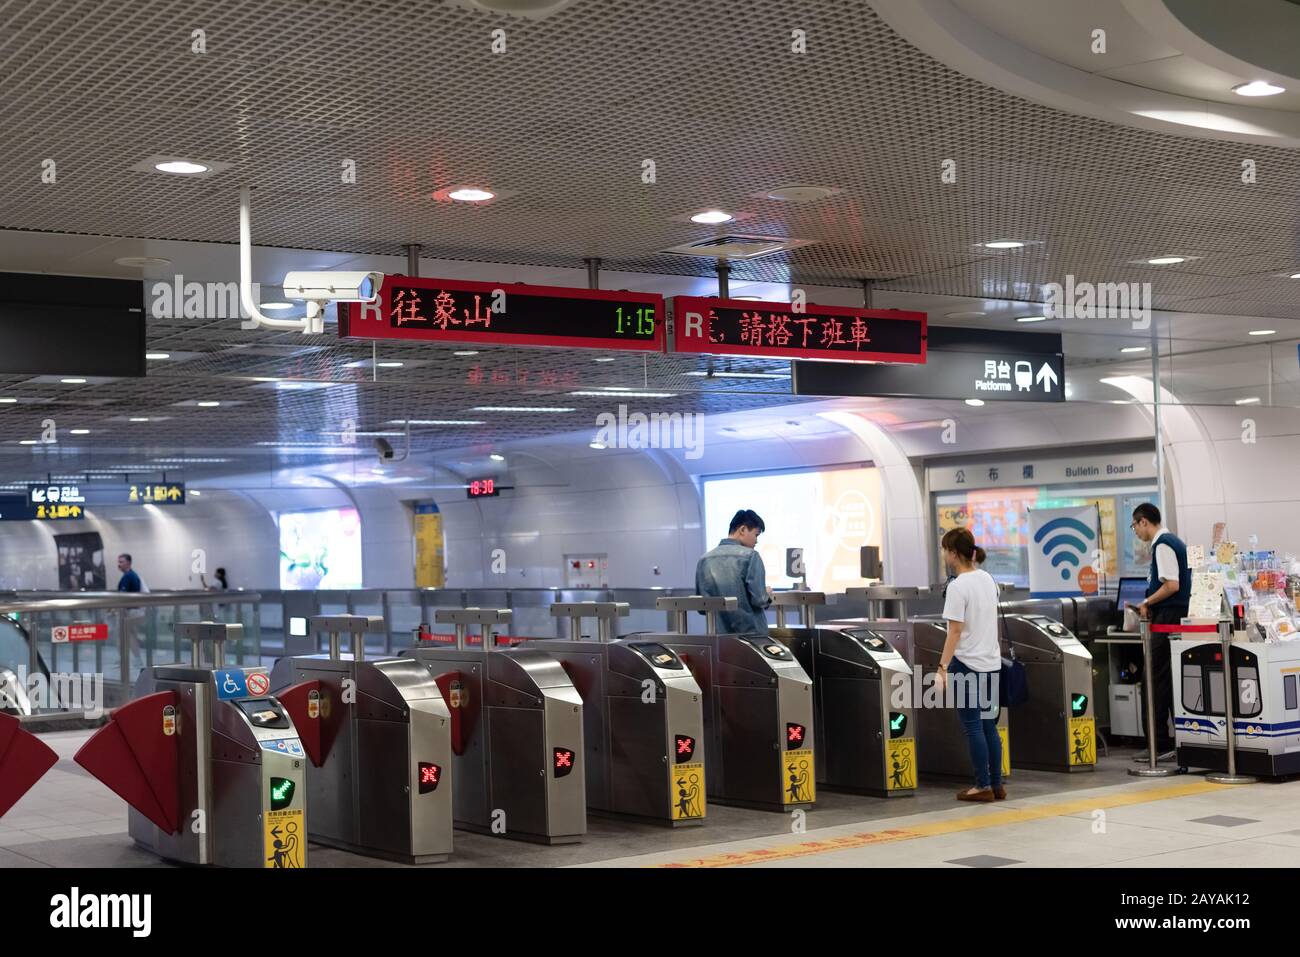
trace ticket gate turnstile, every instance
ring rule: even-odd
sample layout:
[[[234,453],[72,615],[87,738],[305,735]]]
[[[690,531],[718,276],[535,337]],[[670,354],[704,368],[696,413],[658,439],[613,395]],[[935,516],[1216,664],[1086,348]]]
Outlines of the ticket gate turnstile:
[[[655,607],[668,613],[670,633],[637,633],[636,638],[663,644],[683,659],[703,693],[704,738],[708,755],[707,790],[711,801],[777,812],[812,806],[815,799],[816,771],[812,681],[789,648],[768,636],[717,634],[716,613],[737,607],[735,597],[690,596],[657,598]],[[707,634],[686,634],[686,617],[693,611],[707,614]]]
[[[1230,648],[1232,683],[1236,690],[1232,703],[1235,769],[1238,774],[1278,777],[1300,773],[1300,641],[1271,643],[1233,641]],[[1221,772],[1227,770],[1226,714],[1224,697],[1223,644],[1216,634],[1209,641],[1174,637],[1169,644],[1174,665],[1174,726],[1179,765]]]
[[[910,796],[916,792],[918,772],[915,714],[911,692],[912,668],[888,640],[889,633],[858,622],[824,623],[811,627],[783,627],[779,616],[778,626],[769,636],[788,646],[813,681],[814,727],[818,745],[817,784],[836,789],[887,797]],[[793,592],[783,604],[802,606],[804,621],[815,621],[813,608],[826,600],[822,593]]]
[[[241,637],[242,625],[206,622],[176,624],[177,638],[192,642],[189,664],[155,665],[140,672],[131,701],[113,711],[109,721],[78,750],[74,760],[130,804],[128,833],[136,843],[163,858],[182,863],[238,867],[299,868],[306,865],[307,838],[305,756],[297,731],[282,703],[270,693],[270,678],[264,667],[225,667],[223,642]],[[202,664],[201,647],[211,645],[211,662]]]
[[[452,802],[453,786],[450,715],[434,680],[422,666],[405,658],[365,659],[364,634],[384,629],[381,617],[341,615],[311,617],[309,634],[329,634],[329,653],[280,658],[271,673],[271,683],[300,731],[310,764],[305,777],[311,813],[308,834],[312,841],[368,856],[419,864],[444,862],[452,852]],[[341,653],[340,634],[350,634],[352,654]]]
[[[1097,753],[1096,726],[1092,696],[1092,656],[1066,626],[1044,615],[1013,615],[1004,616],[1005,639],[1015,659],[1025,667],[1029,698],[1023,704],[1008,708],[1012,766],[1039,770],[1073,772],[1095,770]]]
[[[576,602],[552,604],[552,617],[570,619],[570,639],[532,639],[514,647],[546,653],[560,663],[581,697],[588,811],[636,817],[676,827],[703,824],[707,811],[705,775],[707,766],[701,690],[680,657],[665,645],[639,637],[612,639],[612,621],[629,613],[627,603]],[[598,640],[582,640],[581,620],[594,617],[598,631]]]
[[[455,772],[455,823],[462,829],[549,844],[575,843],[586,834],[586,759],[583,743],[583,704],[576,688],[556,658],[541,651],[517,648],[497,649],[492,626],[512,621],[510,609],[436,609],[435,621],[456,626],[455,646],[424,642],[401,653],[424,666],[436,681],[451,711],[451,742]],[[480,648],[467,647],[467,629],[471,624],[481,627]]]
[[[910,622],[913,648],[913,686],[922,696],[921,707],[916,710],[919,766],[923,773],[968,778],[971,774],[971,761],[965,733],[952,707],[924,707],[925,674],[936,671],[947,636],[946,622],[941,619],[914,619]],[[1011,751],[1008,709],[1000,708],[996,724],[1002,745],[1002,774],[1004,778],[1011,775]]]

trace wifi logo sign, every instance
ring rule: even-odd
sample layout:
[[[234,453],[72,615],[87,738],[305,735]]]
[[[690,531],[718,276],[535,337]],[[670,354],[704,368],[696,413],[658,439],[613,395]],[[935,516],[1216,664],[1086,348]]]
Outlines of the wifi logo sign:
[[[1043,555],[1048,558],[1054,568],[1059,568],[1062,580],[1068,581],[1090,550],[1088,543],[1096,538],[1096,533],[1087,525],[1078,519],[1064,516],[1053,519],[1042,526],[1034,535],[1034,542],[1040,545]]]

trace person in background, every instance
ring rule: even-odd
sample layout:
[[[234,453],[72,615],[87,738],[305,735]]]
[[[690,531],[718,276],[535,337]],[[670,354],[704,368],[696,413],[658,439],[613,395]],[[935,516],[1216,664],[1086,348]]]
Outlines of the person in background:
[[[122,575],[119,581],[117,589],[120,592],[142,592],[142,582],[139,575],[132,569],[132,555],[123,552],[117,558],[117,566]]]
[[[737,599],[737,610],[720,612],[717,617],[720,631],[731,634],[768,634],[768,625],[765,611],[772,603],[771,591],[766,584],[764,563],[754,548],[758,538],[765,529],[764,521],[752,510],[742,509],[736,513],[731,522],[728,537],[698,560],[696,572],[696,593],[703,596],[733,597]]]
[[[950,682],[950,675],[977,677],[963,679],[966,689],[966,700],[955,710],[966,734],[975,780],[974,786],[957,793],[958,800],[985,802],[1006,799],[1007,793],[1002,782],[1002,745],[997,729],[998,701],[987,701],[990,694],[996,696],[1002,661],[998,633],[998,613],[999,591],[996,581],[978,566],[985,560],[985,550],[977,546],[970,530],[957,527],[944,534],[941,544],[946,564],[955,576],[946,587],[943,617],[947,622],[947,637],[939,662],[936,687],[942,689]],[[973,693],[977,700],[969,701]]]
[[[209,586],[202,572],[199,573],[200,581],[203,588],[214,591],[219,590],[225,591],[229,589],[226,570],[223,568],[217,568],[214,575],[215,581],[213,585]]]
[[[1151,557],[1145,599],[1135,608],[1141,618],[1150,620],[1152,624],[1179,624],[1188,612],[1191,589],[1191,575],[1185,543],[1163,526],[1160,510],[1153,503],[1143,503],[1134,510],[1131,526],[1136,536],[1144,542],[1151,544]],[[1172,671],[1169,635],[1153,633],[1151,639],[1153,700],[1157,752],[1162,757],[1175,750],[1169,729],[1173,706]]]

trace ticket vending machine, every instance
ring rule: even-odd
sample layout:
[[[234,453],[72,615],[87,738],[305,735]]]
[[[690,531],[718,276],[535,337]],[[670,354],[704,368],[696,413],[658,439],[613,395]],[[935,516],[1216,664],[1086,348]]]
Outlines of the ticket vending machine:
[[[965,733],[951,704],[956,699],[946,695],[941,699],[932,691],[937,706],[927,706],[927,677],[937,670],[947,636],[946,622],[941,619],[914,619],[910,622],[913,642],[913,678],[914,698],[919,695],[921,707],[916,709],[917,743],[920,770],[924,773],[967,778],[971,773],[971,763]],[[1008,709],[999,708],[997,727],[1002,745],[1002,775],[1007,778],[1011,773],[1011,740]],[[986,705],[990,710],[998,705],[991,697],[993,689],[975,687],[969,699],[972,705]]]
[[[703,824],[707,809],[705,771],[707,763],[700,688],[679,656],[661,642],[637,637],[613,640],[613,622],[630,611],[627,603],[601,602],[553,603],[552,616],[570,620],[570,639],[529,640],[515,648],[544,652],[560,663],[581,696],[588,810],[599,813],[635,817],[675,827]],[[598,626],[596,640],[583,640],[581,620],[594,619]]]
[[[230,867],[301,868],[307,863],[306,756],[295,725],[280,701],[270,692],[270,675],[261,667],[226,667],[223,642],[241,637],[242,625],[206,622],[176,624],[177,639],[192,643],[189,664],[155,665],[140,672],[130,701],[113,712],[109,721],[80,748],[74,760],[129,803],[129,834],[137,844],[169,861]],[[201,648],[211,647],[210,661],[204,664]]]
[[[425,668],[406,658],[365,659],[364,635],[384,631],[382,617],[340,615],[311,617],[309,625],[312,635],[329,634],[329,653],[281,658],[271,673],[271,683],[302,734],[303,746],[311,765],[305,775],[311,813],[309,836],[315,842],[369,856],[416,864],[444,862],[452,851],[453,782],[450,715],[436,683]],[[350,635],[352,654],[341,653],[341,634]]]
[[[561,664],[546,652],[517,648],[497,648],[493,627],[512,621],[510,609],[436,609],[435,621],[456,627],[454,647],[427,641],[401,653],[424,666],[434,678],[450,708],[452,761],[455,772],[455,823],[460,828],[515,839],[551,844],[577,843],[586,833],[586,763],[583,740],[583,702]],[[480,628],[479,647],[468,647],[468,628]]]
[[[1008,714],[1012,766],[1040,770],[1074,772],[1095,770],[1097,753],[1096,726],[1092,696],[1092,655],[1062,623],[1044,615],[1017,615],[1004,616],[1005,642],[1014,658],[1025,667],[1029,698],[1023,704],[1003,710]]]
[[[637,634],[636,638],[665,646],[678,655],[694,677],[703,695],[704,739],[708,755],[707,790],[711,801],[776,812],[813,806],[818,774],[816,770],[812,681],[791,650],[767,635],[717,634],[717,613],[737,607],[735,597],[688,596],[658,598],[655,607],[668,613],[670,632]],[[686,634],[687,616],[694,611],[707,615],[706,634]]]
[[[851,621],[771,630],[770,637],[787,645],[813,681],[814,731],[818,743],[817,784],[834,789],[892,798],[915,794],[919,768],[911,667],[889,641],[891,632],[868,623]],[[801,592],[809,609],[824,602],[824,596]]]
[[[1234,641],[1230,647],[1232,684],[1236,691],[1232,703],[1236,773],[1266,777],[1300,774],[1300,641],[1272,643]],[[1227,767],[1226,719],[1223,650],[1223,642],[1176,638],[1169,641],[1174,667],[1175,738],[1180,766],[1226,771]]]

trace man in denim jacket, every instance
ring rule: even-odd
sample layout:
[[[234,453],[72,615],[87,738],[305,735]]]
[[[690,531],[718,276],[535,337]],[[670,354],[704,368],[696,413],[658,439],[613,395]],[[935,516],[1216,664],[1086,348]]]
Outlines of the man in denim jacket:
[[[718,613],[719,630],[725,633],[767,635],[768,627],[765,610],[772,602],[770,589],[766,585],[764,564],[755,549],[758,537],[766,529],[762,519],[751,509],[737,511],[731,522],[729,535],[698,561],[696,573],[696,593],[707,596],[732,597],[737,598],[737,610]]]

